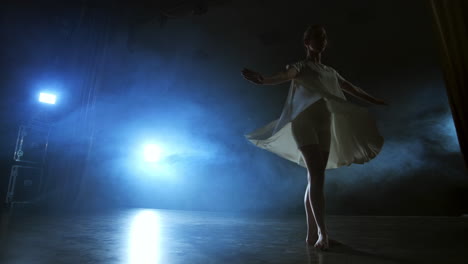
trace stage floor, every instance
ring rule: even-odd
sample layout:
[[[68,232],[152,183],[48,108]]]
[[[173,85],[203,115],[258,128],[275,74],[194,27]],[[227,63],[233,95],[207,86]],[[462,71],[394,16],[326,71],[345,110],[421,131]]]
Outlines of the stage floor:
[[[239,263],[243,264],[256,263],[361,263],[468,263],[468,217],[393,217],[371,216],[327,216],[327,223],[331,238],[340,242],[324,252],[306,246],[305,241],[306,230],[305,216],[269,217],[230,215],[219,213],[149,209],[132,209],[92,214],[71,215],[59,214],[47,216],[23,212],[19,208],[11,212],[1,214],[1,264],[69,263],[159,263],[163,264],[190,263]]]

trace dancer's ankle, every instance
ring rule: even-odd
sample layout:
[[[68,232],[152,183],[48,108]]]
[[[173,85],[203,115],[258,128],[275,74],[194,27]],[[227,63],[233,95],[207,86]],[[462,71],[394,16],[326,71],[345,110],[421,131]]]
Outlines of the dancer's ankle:
[[[317,234],[320,236],[324,237],[328,237],[328,232],[325,230],[326,231],[318,230]]]

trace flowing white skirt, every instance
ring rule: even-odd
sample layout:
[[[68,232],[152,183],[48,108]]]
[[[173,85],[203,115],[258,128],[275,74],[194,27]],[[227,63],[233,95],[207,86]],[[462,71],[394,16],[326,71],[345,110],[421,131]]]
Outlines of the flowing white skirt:
[[[351,165],[352,163],[363,164],[376,157],[383,147],[384,139],[379,132],[375,121],[366,108],[354,104],[346,101],[341,101],[330,99],[325,99],[327,107],[330,113],[330,152],[327,164],[326,169],[331,169]],[[278,119],[245,135],[248,140],[257,146],[298,164],[303,167],[307,167],[298,148],[299,143],[294,137],[292,129],[292,120],[288,122],[280,129],[273,133],[279,119]]]

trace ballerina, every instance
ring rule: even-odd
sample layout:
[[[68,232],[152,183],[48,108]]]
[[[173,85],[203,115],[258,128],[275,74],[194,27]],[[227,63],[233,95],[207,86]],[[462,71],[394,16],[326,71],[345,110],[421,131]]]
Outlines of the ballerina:
[[[323,189],[326,169],[336,168],[354,163],[361,164],[369,161],[378,155],[385,141],[379,132],[375,121],[365,108],[347,101],[343,91],[359,99],[369,103],[380,105],[389,105],[382,100],[376,98],[344,79],[337,71],[321,62],[321,56],[327,45],[327,35],[324,27],[320,25],[313,25],[308,27],[304,33],[303,41],[306,53],[306,58],[295,63],[286,65],[286,70],[270,76],[265,76],[257,72],[244,68],[241,73],[245,79],[257,85],[273,85],[291,81],[289,93],[280,118],[246,135],[247,139],[258,147],[265,149],[306,168],[308,181],[304,198],[307,223],[307,232],[306,243],[322,250],[327,250],[329,246],[328,233],[325,222],[325,202]]]

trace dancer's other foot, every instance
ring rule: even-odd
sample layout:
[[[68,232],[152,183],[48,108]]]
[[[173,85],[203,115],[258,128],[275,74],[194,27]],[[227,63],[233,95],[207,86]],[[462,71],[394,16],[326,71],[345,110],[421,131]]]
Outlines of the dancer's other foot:
[[[329,248],[329,244],[328,235],[326,234],[319,234],[316,243],[315,242],[314,247],[319,249],[322,250],[328,250]]]

